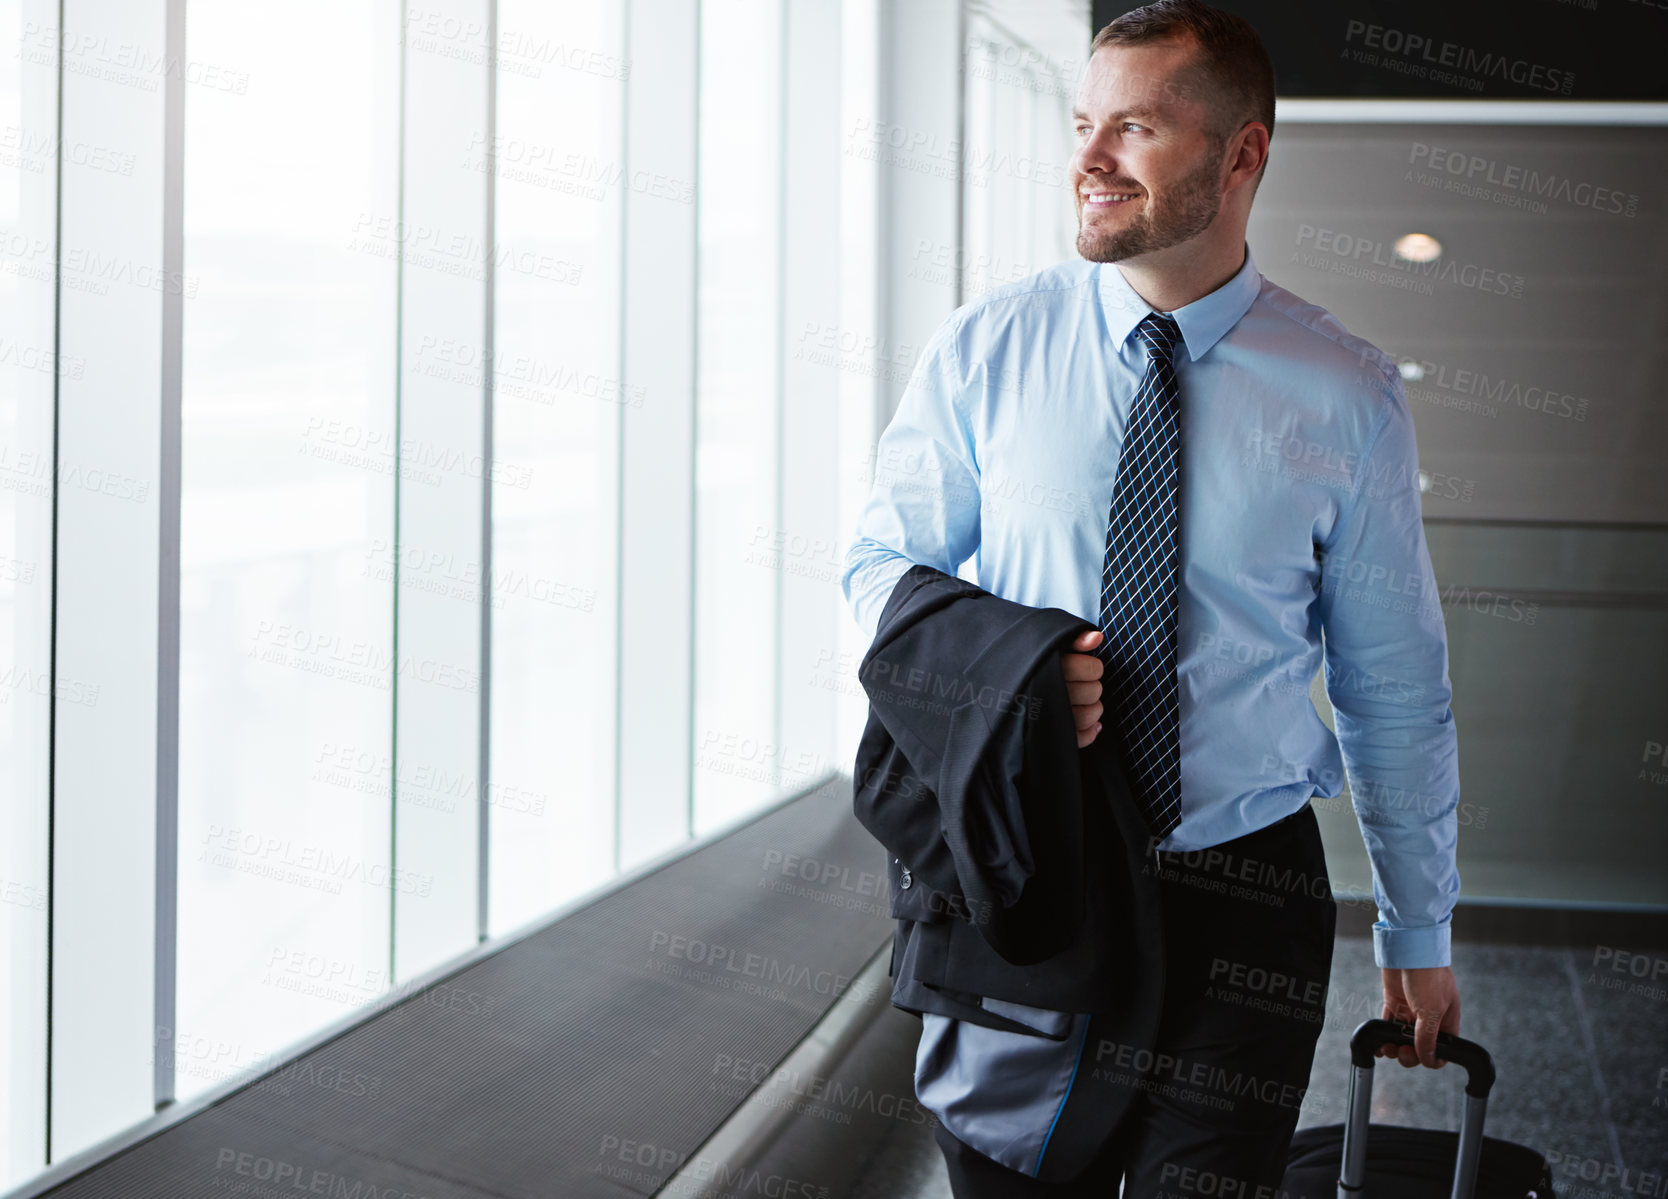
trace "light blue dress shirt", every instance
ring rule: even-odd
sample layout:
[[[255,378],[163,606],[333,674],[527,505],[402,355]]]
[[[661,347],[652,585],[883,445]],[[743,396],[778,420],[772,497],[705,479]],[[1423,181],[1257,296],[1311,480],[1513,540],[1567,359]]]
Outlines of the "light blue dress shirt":
[[[1413,425],[1396,364],[1325,311],[1260,276],[1247,247],[1242,268],[1217,290],[1174,311],[1186,348],[1175,353],[1182,427],[1177,648],[1182,819],[1160,848],[1184,852],[1214,846],[1264,827],[1348,783],[1374,874],[1376,960],[1381,967],[1448,966],[1450,914],[1460,886],[1455,861],[1459,788],[1444,622],[1421,523],[1420,485]],[[842,567],[842,591],[870,641],[896,580],[917,562],[954,575],[971,556],[978,586],[1014,602],[1062,608],[1096,624],[1109,509],[1126,421],[1147,360],[1135,327],[1150,310],[1114,265],[1071,260],[988,292],[950,313],[928,340],[869,464],[871,491]],[[1309,687],[1324,659],[1325,681],[1337,735],[1316,714]]]

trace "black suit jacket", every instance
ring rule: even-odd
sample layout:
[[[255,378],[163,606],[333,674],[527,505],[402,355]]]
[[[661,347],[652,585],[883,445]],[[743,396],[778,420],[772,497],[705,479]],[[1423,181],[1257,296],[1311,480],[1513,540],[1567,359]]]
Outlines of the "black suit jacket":
[[[889,852],[890,914],[898,919],[891,966],[894,1006],[917,1013],[932,1011],[1019,1033],[1036,1029],[980,1007],[981,996],[1062,1012],[1099,1014],[1101,1028],[1136,1048],[1153,1045],[1164,987],[1157,861],[1149,829],[1136,806],[1108,729],[1081,750],[1058,657],[1075,636],[1096,626],[1066,611],[1018,604],[919,563],[895,584],[858,674],[871,703],[854,770],[854,814]]]

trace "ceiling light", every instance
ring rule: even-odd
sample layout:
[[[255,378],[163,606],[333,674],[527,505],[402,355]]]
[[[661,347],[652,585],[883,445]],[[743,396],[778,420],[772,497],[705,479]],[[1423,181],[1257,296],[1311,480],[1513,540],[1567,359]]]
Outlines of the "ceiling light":
[[[1410,261],[1423,263],[1435,260],[1442,252],[1442,245],[1434,238],[1424,233],[1409,233],[1397,239],[1394,245],[1394,252],[1399,256]]]

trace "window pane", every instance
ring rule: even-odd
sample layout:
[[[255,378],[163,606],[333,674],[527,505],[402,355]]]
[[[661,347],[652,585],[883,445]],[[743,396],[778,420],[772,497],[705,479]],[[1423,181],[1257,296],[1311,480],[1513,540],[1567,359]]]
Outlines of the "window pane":
[[[495,460],[527,486],[496,486],[493,495],[493,581],[490,762],[493,788],[500,798],[491,811],[489,923],[495,933],[517,926],[612,875],[614,854],[615,575],[618,526],[620,141],[624,82],[619,4],[559,5],[507,0],[499,6],[496,317],[494,427]]]
[[[400,243],[394,199],[399,14],[370,0],[298,0],[275,22],[269,8],[246,0],[193,0],[187,37],[191,60],[233,66],[249,80],[245,91],[194,89],[186,107],[185,276],[198,290],[186,303],[183,356],[178,1093],[183,1099],[372,998],[388,984],[390,887],[391,579],[382,566],[393,531],[395,267]]]
[[[780,742],[776,718],[777,561],[771,550],[777,528],[777,428],[780,290],[778,283],[780,206],[781,16],[779,0],[748,0],[703,8],[700,35],[699,275],[696,482],[695,833],[701,834],[765,802],[799,780],[784,777],[776,748]]]
[[[1039,5],[1021,0],[988,0],[969,10],[966,48],[967,164],[963,175],[964,245],[949,261],[961,269],[963,301],[1075,256],[1076,215],[1068,180],[1071,159],[1076,149],[1070,116],[1085,49],[1092,36],[1088,6],[1079,2]],[[920,276],[954,282],[953,272],[938,266],[950,252],[950,246],[932,248],[936,258],[912,263]]]
[[[0,972],[7,984],[0,988],[0,1130],[0,1190],[43,1165],[45,1123],[48,711],[51,693],[50,625],[53,356],[51,251],[53,232],[52,194],[56,138],[53,38],[27,26],[21,0],[0,0],[0,129],[5,129],[6,151],[0,158],[0,330],[5,330],[0,353],[0,798]],[[62,687],[63,698],[89,693]]]

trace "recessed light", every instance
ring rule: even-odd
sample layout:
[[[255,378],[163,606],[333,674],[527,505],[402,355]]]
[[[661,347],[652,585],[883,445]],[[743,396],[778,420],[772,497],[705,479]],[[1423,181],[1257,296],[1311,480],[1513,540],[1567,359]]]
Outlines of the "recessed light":
[[[1442,246],[1435,238],[1423,233],[1410,233],[1402,236],[1394,243],[1394,252],[1399,256],[1410,261],[1423,263],[1435,260],[1442,252]]]
[[[1424,369],[1422,364],[1414,360],[1407,359],[1401,361],[1398,366],[1401,377],[1408,381],[1420,381],[1424,376]]]

